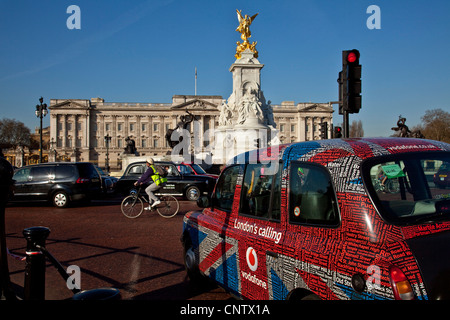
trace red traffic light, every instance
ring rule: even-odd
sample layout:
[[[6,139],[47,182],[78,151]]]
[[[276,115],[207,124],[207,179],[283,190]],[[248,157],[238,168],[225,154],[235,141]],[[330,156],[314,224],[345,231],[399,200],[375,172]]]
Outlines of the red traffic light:
[[[347,61],[352,63],[356,61],[357,58],[355,53],[354,52],[350,52],[347,57]]]
[[[358,54],[354,51],[350,51],[347,56],[347,61],[351,63],[352,63],[358,60]]]
[[[355,50],[351,51],[350,51],[347,56],[347,60],[349,63],[353,63],[357,61],[359,58],[359,52]]]

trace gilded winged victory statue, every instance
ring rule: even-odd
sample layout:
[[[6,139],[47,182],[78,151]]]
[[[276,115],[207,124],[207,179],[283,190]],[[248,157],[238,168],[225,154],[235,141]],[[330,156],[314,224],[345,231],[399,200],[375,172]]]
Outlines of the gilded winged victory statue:
[[[236,30],[241,33],[241,38],[243,41],[243,43],[237,42],[237,45],[235,57],[238,59],[241,58],[241,53],[247,49],[248,49],[254,53],[254,57],[257,58],[258,56],[258,52],[255,47],[256,47],[257,42],[253,42],[250,44],[247,40],[251,37],[250,26],[258,14],[258,13],[250,17],[247,14],[243,17],[240,10],[236,10],[239,23],[239,25]]]

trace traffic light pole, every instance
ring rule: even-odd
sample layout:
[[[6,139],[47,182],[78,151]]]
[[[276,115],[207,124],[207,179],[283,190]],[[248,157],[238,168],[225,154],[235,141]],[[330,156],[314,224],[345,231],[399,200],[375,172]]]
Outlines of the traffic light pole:
[[[342,113],[343,115],[343,138],[348,138],[349,136],[349,111],[344,109]],[[327,103],[330,105],[335,104],[340,105],[344,102],[340,101],[332,101]]]
[[[346,110],[344,110],[343,113],[343,138],[348,138],[349,136],[349,112]]]
[[[361,66],[359,63],[360,54],[358,50],[354,49],[352,50],[346,50],[342,51],[342,71],[339,72],[337,81],[339,85],[339,114],[343,114],[343,126],[342,130],[344,139],[349,137],[349,113],[358,113],[361,108]]]

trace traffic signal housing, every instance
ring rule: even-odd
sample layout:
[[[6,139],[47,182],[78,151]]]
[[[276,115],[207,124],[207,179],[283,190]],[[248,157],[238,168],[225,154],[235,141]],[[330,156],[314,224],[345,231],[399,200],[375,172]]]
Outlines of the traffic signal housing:
[[[332,137],[337,138],[341,138],[342,136],[342,128],[337,126],[338,127],[334,127],[334,136]]]
[[[320,130],[319,128],[320,134],[320,138],[323,139],[328,139],[328,126],[327,122],[324,122],[320,123]]]
[[[359,62],[360,54],[358,50],[355,49],[349,50],[342,51],[342,62],[343,66],[342,70],[339,74],[338,83],[339,81],[339,98],[341,102],[339,110],[339,114],[343,114],[344,110],[350,113],[358,113],[361,108],[361,66]]]

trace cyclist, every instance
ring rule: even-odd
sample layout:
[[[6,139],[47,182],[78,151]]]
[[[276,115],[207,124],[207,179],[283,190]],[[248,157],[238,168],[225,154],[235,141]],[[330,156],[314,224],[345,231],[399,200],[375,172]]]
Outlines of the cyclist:
[[[148,194],[150,203],[153,203],[148,207],[144,210],[150,210],[155,206],[161,203],[159,199],[155,196],[153,192],[159,189],[165,185],[167,181],[167,179],[161,175],[155,167],[153,158],[148,158],[146,161],[147,170],[145,172],[134,184],[136,186],[146,183],[151,182],[145,190],[146,193]]]
[[[384,193],[386,186],[385,184],[388,178],[381,166],[380,166],[378,170],[377,177],[377,178],[380,183],[381,189]]]

